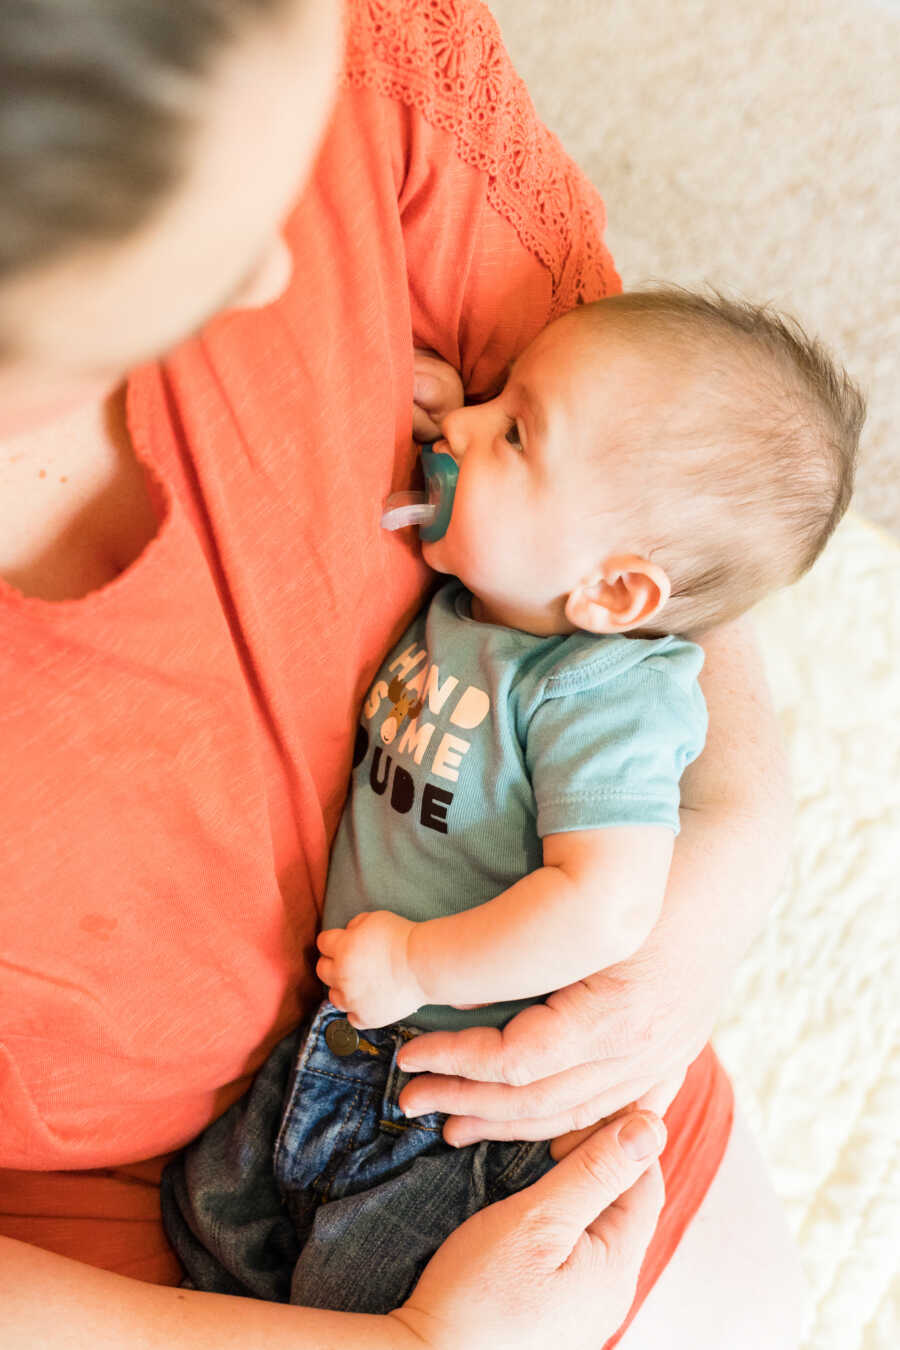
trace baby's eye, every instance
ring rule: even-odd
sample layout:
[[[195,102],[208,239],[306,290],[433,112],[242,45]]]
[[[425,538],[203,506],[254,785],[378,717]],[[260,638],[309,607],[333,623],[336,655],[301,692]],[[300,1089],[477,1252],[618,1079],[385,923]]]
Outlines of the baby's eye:
[[[517,422],[513,421],[505,434],[505,440],[511,445],[521,447],[521,441]]]

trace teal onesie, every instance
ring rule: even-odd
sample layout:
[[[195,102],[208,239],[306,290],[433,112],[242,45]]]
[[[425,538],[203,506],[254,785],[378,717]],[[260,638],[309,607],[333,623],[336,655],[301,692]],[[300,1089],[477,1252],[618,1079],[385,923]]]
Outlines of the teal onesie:
[[[561,832],[639,823],[679,829],[679,777],[701,751],[706,733],[706,708],[697,679],[704,658],[700,646],[673,635],[657,639],[577,634],[543,637],[471,619],[469,592],[454,579],[442,587],[382,663],[365,699],[356,738],[351,786],[335,840],[328,877],[323,928],[342,927],[361,910],[389,909],[416,922],[455,913],[488,901],[542,864],[542,837]],[[431,1004],[404,1021],[427,1030],[503,1024],[534,999],[522,999],[466,1011]]]

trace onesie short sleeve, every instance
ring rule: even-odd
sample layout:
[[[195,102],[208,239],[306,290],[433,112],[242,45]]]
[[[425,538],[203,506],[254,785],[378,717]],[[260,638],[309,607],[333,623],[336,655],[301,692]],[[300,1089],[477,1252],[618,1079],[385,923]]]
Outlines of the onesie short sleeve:
[[[628,651],[615,646],[612,655],[577,664],[572,671],[548,676],[527,728],[526,756],[535,796],[539,837],[565,831],[624,825],[660,825],[679,833],[680,776],[703,748],[707,726],[706,707],[697,679],[703,660],[702,648],[680,639],[665,639],[653,650],[654,644],[637,639],[620,639],[651,650],[641,659],[630,661]],[[623,668],[616,670],[616,654],[621,655]]]

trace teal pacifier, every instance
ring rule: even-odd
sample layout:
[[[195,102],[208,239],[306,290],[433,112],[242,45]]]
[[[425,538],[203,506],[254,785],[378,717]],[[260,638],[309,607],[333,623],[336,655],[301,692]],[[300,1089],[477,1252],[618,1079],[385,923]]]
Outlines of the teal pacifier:
[[[381,521],[383,528],[394,530],[418,524],[420,539],[432,543],[444,535],[450,520],[459,467],[451,455],[433,449],[433,443],[422,447],[421,456],[426,482],[426,492],[404,492],[393,494],[387,499]]]

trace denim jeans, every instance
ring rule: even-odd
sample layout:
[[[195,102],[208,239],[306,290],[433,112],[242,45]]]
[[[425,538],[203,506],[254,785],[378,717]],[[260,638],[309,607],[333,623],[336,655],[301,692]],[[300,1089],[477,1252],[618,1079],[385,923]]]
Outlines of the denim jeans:
[[[532,1183],[552,1166],[548,1143],[484,1142],[455,1150],[440,1137],[446,1116],[436,1112],[407,1121],[396,1101],[409,1076],[396,1066],[397,1050],[419,1030],[400,1023],[360,1033],[359,1048],[343,1056],[331,1051],[324,1033],[344,1014],[325,1001],[308,1024],[279,1042],[255,1078],[250,1090],[166,1168],[161,1189],[166,1231],[187,1273],[189,1287],[337,1310],[383,1314],[405,1301],[433,1252],[472,1213]]]

